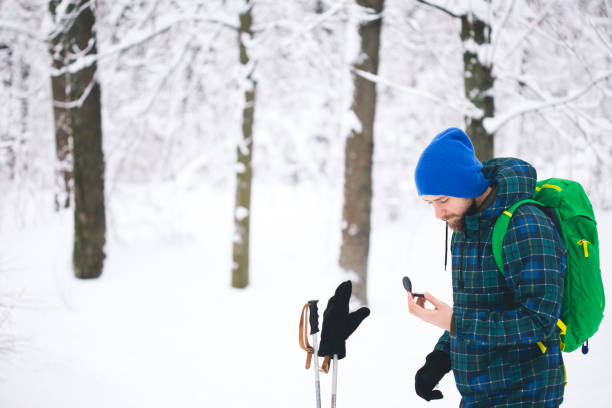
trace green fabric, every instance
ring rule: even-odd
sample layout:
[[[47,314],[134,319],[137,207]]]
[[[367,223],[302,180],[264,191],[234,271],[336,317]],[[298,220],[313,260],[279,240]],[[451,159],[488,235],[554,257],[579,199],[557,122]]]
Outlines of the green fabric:
[[[499,216],[494,227],[492,238],[492,250],[496,265],[500,271],[504,274],[503,261],[503,250],[502,248],[503,240],[506,234],[512,216],[518,207],[523,204],[530,203],[538,205],[542,205],[539,202],[532,199],[528,199],[517,202]]]
[[[581,185],[574,181],[555,178],[539,181],[532,200],[524,200],[515,204],[507,211],[513,214],[518,207],[524,204],[533,203],[546,207],[554,208],[558,219],[561,235],[568,251],[562,310],[560,320],[567,325],[567,333],[561,336],[565,352],[571,352],[579,347],[598,330],[605,306],[605,299],[600,269],[597,226],[593,210],[588,198]],[[503,213],[497,219],[493,233],[493,253],[498,268],[504,275],[502,245],[511,217]]]

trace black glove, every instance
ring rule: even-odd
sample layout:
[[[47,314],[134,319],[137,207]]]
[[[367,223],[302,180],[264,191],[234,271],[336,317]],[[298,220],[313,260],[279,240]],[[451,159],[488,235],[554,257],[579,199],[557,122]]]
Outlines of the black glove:
[[[352,289],[352,285],[351,281],[345,281],[339,285],[334,294],[329,300],[323,316],[321,339],[318,354],[320,357],[337,355],[339,360],[344,358],[346,354],[345,341],[356,329],[359,325],[370,313],[369,308],[363,307],[349,314],[349,300],[351,296]]]
[[[450,355],[442,350],[435,350],[427,356],[425,365],[417,371],[415,378],[415,388],[416,392],[419,396],[427,401],[439,399],[443,398],[441,391],[433,389],[443,377],[451,368]]]

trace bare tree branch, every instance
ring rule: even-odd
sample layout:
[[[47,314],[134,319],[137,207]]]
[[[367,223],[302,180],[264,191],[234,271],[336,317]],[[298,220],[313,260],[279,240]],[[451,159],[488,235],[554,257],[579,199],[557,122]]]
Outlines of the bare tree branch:
[[[319,15],[310,23],[289,38],[286,42],[290,43],[321,25],[347,6],[351,0],[342,0],[331,7],[323,13]],[[256,33],[263,31],[270,28],[283,28],[292,30],[297,26],[301,26],[302,24],[296,21],[286,20],[288,21],[276,21],[253,26],[253,31]]]
[[[158,81],[150,95],[147,103],[145,103],[143,108],[139,110],[136,116],[140,116],[147,112],[153,105],[157,98],[157,97],[167,82],[172,73],[175,72],[178,67],[182,61],[188,50],[188,46],[190,42],[195,38],[195,34],[189,39],[191,40],[186,41],[182,48],[182,50],[166,70],[164,74]]]
[[[144,17],[136,26],[140,29],[144,27],[147,22],[151,20],[160,2],[160,0],[155,0],[152,5],[149,6],[149,10],[145,12]]]
[[[151,32],[133,36],[136,38],[117,45],[97,54],[89,55],[81,58],[77,58],[75,62],[65,66],[61,69],[52,71],[52,75],[61,75],[68,72],[75,73],[97,62],[102,59],[124,52],[141,45],[154,38],[165,33],[177,25],[190,21],[203,22],[220,25],[220,26],[238,31],[238,26],[226,21],[216,18],[197,16],[190,17],[185,17],[174,20],[168,23],[156,30]]]
[[[17,33],[22,34],[36,41],[41,43],[45,43],[46,39],[42,37],[36,32],[30,31],[15,23],[4,20],[0,20],[0,30],[5,30],[12,31]]]
[[[423,0],[417,0],[417,2],[433,7],[455,18],[461,18],[461,16],[452,12],[449,10],[436,4],[430,3],[429,1]]]

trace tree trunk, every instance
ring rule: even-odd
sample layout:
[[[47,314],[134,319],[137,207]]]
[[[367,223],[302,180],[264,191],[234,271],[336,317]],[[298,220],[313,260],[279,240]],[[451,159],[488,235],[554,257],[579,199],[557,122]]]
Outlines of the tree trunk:
[[[104,187],[104,160],[102,143],[101,98],[100,86],[96,76],[97,64],[93,63],[70,77],[70,99],[74,101],[84,97],[83,103],[71,110],[71,122],[73,131],[75,206],[75,238],[73,260],[76,276],[80,278],[96,278],[101,275],[105,256],[104,250],[106,229]],[[74,39],[81,50],[91,47],[87,55],[97,55],[94,12],[95,6],[93,0],[79,0],[78,8],[90,1],[90,6],[85,8],[77,18],[74,25],[75,33]]]
[[[240,28],[238,33],[240,56],[240,62],[245,74],[244,105],[242,113],[242,138],[237,149],[236,191],[235,200],[233,249],[232,286],[236,288],[245,288],[249,282],[249,247],[250,213],[252,174],[253,132],[256,82],[253,76],[253,66],[250,62],[245,37],[252,40],[253,34],[251,29],[252,21],[252,1],[246,0],[246,10],[240,14]]]
[[[19,181],[18,174],[24,174],[29,164],[25,152],[27,146],[28,120],[29,111],[28,98],[23,96],[16,97],[12,95],[6,100],[2,109],[1,117],[5,120],[5,124],[2,128],[0,135],[2,159],[2,166],[6,165],[8,179],[12,181]],[[15,89],[23,95],[27,94],[27,84],[30,74],[30,68],[25,60],[23,47],[16,46],[17,39],[8,35],[0,45],[0,81],[5,90]]]
[[[11,181],[15,179],[17,162],[17,136],[12,123],[14,117],[12,100],[8,99],[4,108],[6,112],[2,112],[2,116],[6,118],[6,127],[0,135],[0,140],[5,147],[5,155],[1,158],[6,161],[6,165],[8,169],[8,177]],[[6,44],[0,44],[0,79],[4,88],[9,89],[14,86],[14,64],[14,54],[10,39]]]
[[[376,102],[376,84],[353,73],[354,92],[351,110],[359,122],[359,126],[353,126],[346,140],[345,151],[345,175],[342,238],[342,242],[339,265],[343,270],[357,275],[358,279],[353,286],[353,295],[363,303],[367,305],[367,274],[370,232],[370,223],[372,192],[372,166],[374,135],[374,125]],[[380,38],[382,19],[378,18],[372,21],[360,22],[358,30],[361,41],[359,59],[352,65],[356,69],[377,74],[379,61]],[[373,9],[379,14],[383,9],[384,0],[357,0],[358,5]]]
[[[494,79],[490,62],[480,60],[474,42],[478,46],[491,46],[491,28],[489,24],[481,20],[473,14],[461,15],[461,39],[464,45],[464,73],[465,95],[475,106],[482,110],[483,114],[482,118],[465,117],[467,132],[473,143],[477,157],[482,161],[492,158],[494,154],[494,135],[488,133],[483,124],[484,119],[494,116],[494,100],[493,93]]]
[[[71,202],[73,181],[72,180],[72,129],[69,121],[70,117],[70,111],[62,105],[68,103],[67,92],[67,85],[68,73],[53,73],[51,79],[55,133],[55,148],[57,161],[55,171],[55,208],[57,212],[63,208],[69,208]],[[57,26],[50,40],[50,46],[49,50],[52,58],[54,70],[61,71],[64,67],[66,59],[67,42],[66,33],[59,27],[65,22],[57,22]],[[60,1],[51,1],[49,9],[53,16],[55,16],[55,8]]]
[[[20,101],[19,118],[19,148],[20,152],[25,151],[27,147],[26,145],[28,141],[28,132],[29,102],[28,98],[23,97]],[[27,84],[30,74],[30,65],[25,60],[24,56],[21,54],[19,61],[19,76],[20,80],[17,88],[23,93],[27,93]],[[25,172],[28,168],[29,164],[27,160],[22,160],[19,164],[19,169]]]
[[[96,78],[97,64],[92,62],[76,72],[63,76],[65,81],[58,80],[54,87],[58,97],[62,97],[61,90],[65,89],[65,103],[57,102],[65,111],[58,116],[66,115],[66,121],[58,124],[56,115],[56,128],[66,129],[68,152],[71,136],[73,145],[73,166],[75,209],[74,217],[75,229],[73,261],[75,276],[85,279],[99,277],[103,271],[105,237],[106,227],[104,189],[104,161],[102,145],[101,104],[100,86]],[[78,0],[69,4],[66,10],[66,21],[59,22],[64,39],[64,50],[77,53],[84,52],[86,56],[97,55],[95,27],[95,0]],[[77,61],[67,54],[62,63],[66,65]],[[50,10],[54,14],[56,4],[53,0],[50,4]]]

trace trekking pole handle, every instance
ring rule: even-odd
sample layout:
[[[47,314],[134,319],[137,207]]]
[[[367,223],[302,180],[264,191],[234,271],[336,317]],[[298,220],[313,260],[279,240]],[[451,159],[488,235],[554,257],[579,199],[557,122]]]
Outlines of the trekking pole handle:
[[[309,306],[309,313],[310,311],[309,321],[311,329],[310,334],[312,335],[319,332],[318,309],[318,308],[317,304],[318,300],[312,300],[308,302]]]

